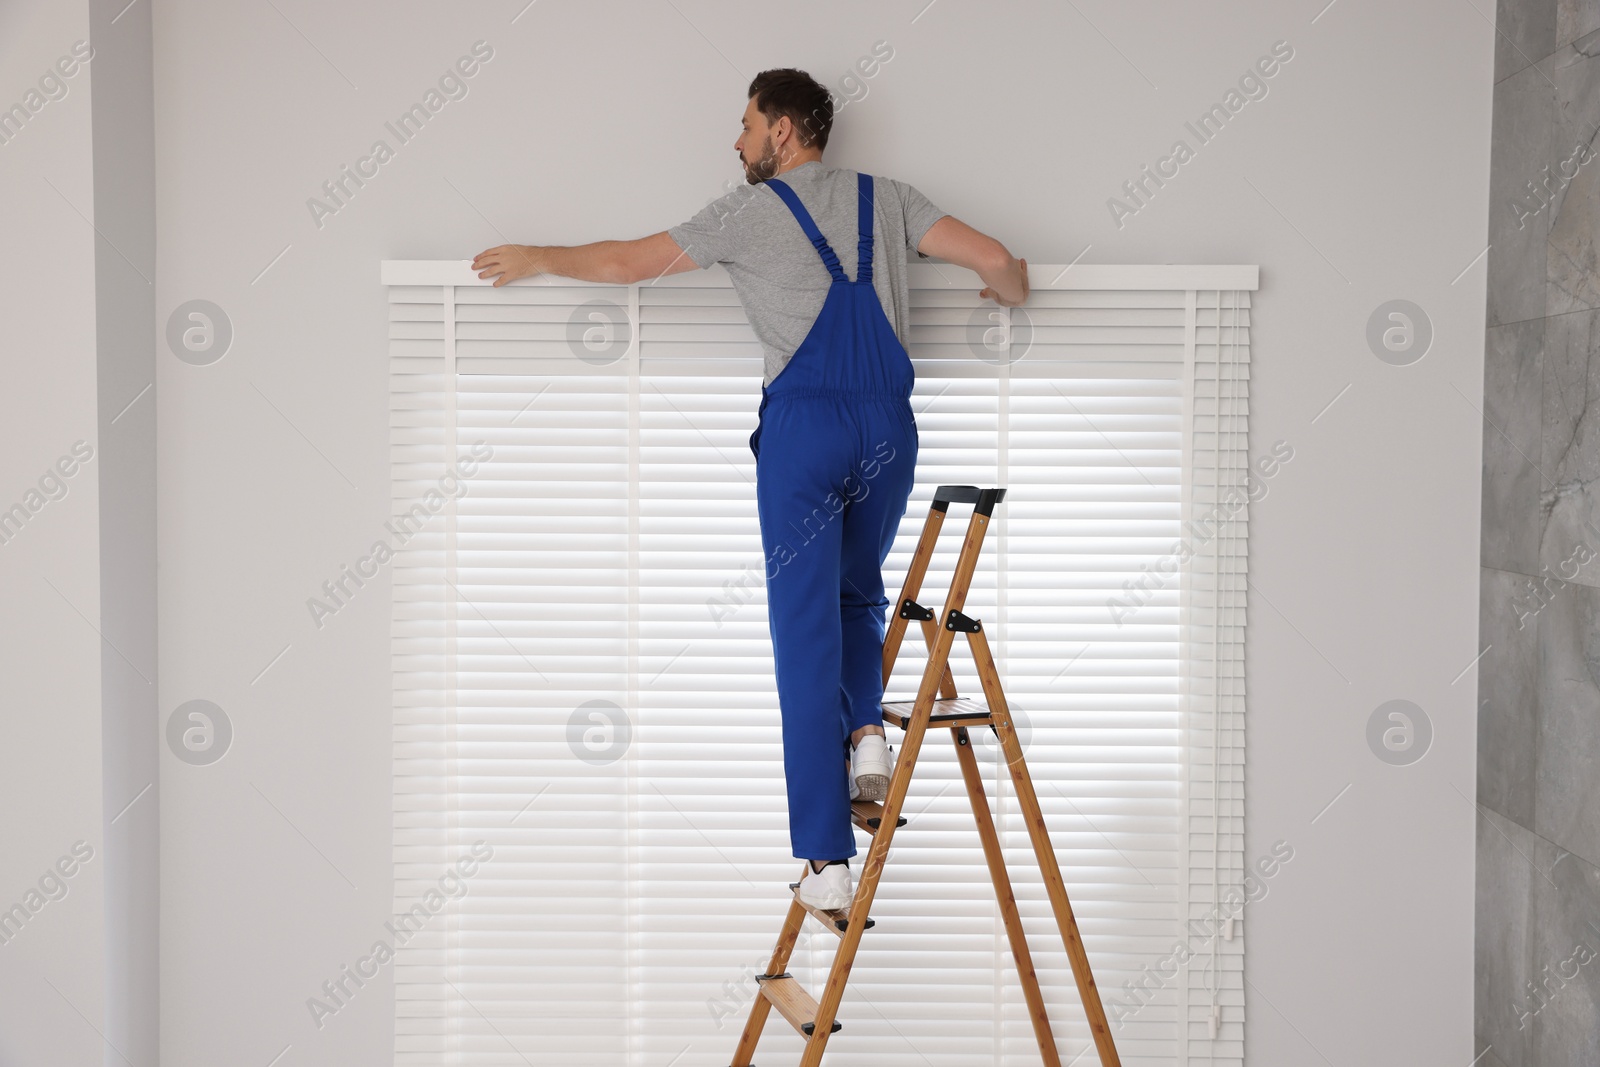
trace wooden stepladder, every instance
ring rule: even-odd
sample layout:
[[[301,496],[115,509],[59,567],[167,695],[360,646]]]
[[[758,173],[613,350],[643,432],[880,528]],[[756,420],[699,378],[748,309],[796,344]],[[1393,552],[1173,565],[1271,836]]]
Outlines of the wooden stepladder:
[[[849,973],[864,931],[875,923],[868,916],[895,830],[907,822],[901,813],[922,741],[929,727],[949,727],[1044,1064],[1049,1067],[1061,1065],[967,728],[991,728],[999,739],[1103,1067],[1119,1067],[1120,1063],[1039,805],[981,622],[962,613],[993,508],[1004,499],[1005,488],[938,486],[883,644],[883,678],[887,685],[909,621],[919,621],[929,653],[915,701],[884,702],[883,721],[905,730],[884,802],[852,801],[852,821],[872,838],[850,908],[830,912],[811,908],[794,895],[766,973],[757,977],[759,988],[730,1067],[751,1067],[751,1059],[772,1006],[806,1038],[800,1067],[819,1067],[830,1034],[841,1029],[836,1019]],[[941,615],[916,603],[949,503],[972,503],[974,508]],[[819,1003],[785,969],[808,913],[842,939]],[[966,635],[984,693],[984,703],[958,696],[947,662],[957,633]]]

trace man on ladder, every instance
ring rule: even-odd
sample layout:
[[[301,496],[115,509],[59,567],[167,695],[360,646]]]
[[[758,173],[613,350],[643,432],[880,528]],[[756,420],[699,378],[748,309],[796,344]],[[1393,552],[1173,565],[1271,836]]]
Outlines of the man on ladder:
[[[913,485],[919,437],[909,402],[914,374],[906,347],[910,314],[904,247],[974,270],[986,284],[980,295],[1004,306],[1020,306],[1028,296],[1027,266],[996,241],[939,210],[911,185],[822,164],[835,110],[828,90],[800,70],[764,70],[750,83],[741,136],[735,142],[749,185],[712,202],[687,222],[643,239],[568,247],[505,245],[484,251],[472,263],[480,278],[499,275],[496,286],[536,272],[623,285],[724,262],[766,358],[759,425],[749,442],[757,461],[757,501],[764,551],[793,855],[809,862],[797,893],[810,906],[826,911],[849,906],[854,894],[847,861],[858,852],[850,820],[851,800],[883,801],[893,767],[882,723],[884,611],[888,605],[881,573]],[[851,281],[834,249],[848,249],[855,235],[856,277]]]

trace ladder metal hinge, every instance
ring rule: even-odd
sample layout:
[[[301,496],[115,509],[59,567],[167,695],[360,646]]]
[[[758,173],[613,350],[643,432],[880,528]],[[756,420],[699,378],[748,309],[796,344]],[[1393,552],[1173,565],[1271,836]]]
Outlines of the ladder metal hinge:
[[[971,740],[966,727],[962,727],[954,729],[955,737],[955,743],[959,746],[967,746],[971,744]],[[988,726],[998,741],[999,736],[997,726],[991,721]]]
[[[903,603],[899,612],[899,617],[910,620],[930,620],[934,618],[934,612],[930,609],[917,604],[914,600],[907,598]]]
[[[958,610],[952,609],[945,623],[946,628],[953,631],[972,633],[981,632],[981,621],[967,616]]]

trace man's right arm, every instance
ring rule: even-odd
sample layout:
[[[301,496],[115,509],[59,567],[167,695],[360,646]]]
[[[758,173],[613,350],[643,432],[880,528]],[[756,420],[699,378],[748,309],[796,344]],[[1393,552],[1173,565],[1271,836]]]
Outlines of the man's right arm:
[[[987,286],[979,296],[994,299],[1002,306],[1017,306],[1025,302],[1029,291],[1025,260],[1017,259],[997,240],[967,225],[952,215],[944,215],[928,229],[917,245],[917,251],[974,270]]]

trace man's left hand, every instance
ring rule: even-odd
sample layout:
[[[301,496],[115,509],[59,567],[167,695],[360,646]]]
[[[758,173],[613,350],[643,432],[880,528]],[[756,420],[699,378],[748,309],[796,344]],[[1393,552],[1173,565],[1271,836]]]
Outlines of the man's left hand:
[[[499,287],[519,278],[541,273],[538,254],[540,250],[538,246],[512,244],[494,247],[479,253],[472,263],[472,269],[479,272],[478,278],[500,275],[493,285]]]

